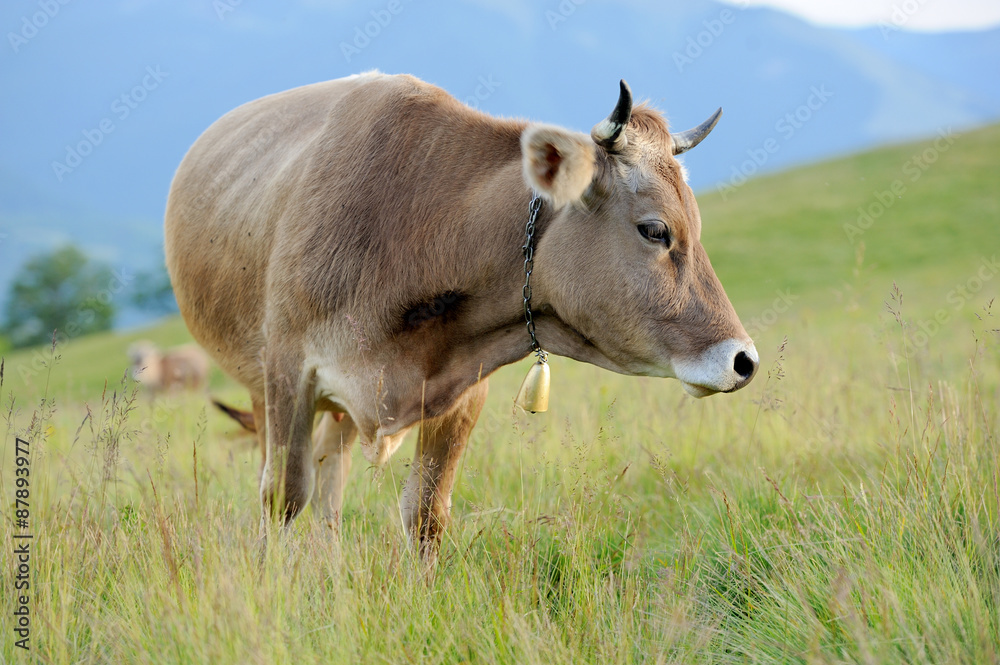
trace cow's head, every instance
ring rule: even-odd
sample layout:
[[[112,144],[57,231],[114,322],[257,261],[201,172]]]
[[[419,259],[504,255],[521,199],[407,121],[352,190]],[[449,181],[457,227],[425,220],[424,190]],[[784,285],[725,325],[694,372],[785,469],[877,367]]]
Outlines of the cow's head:
[[[662,114],[644,105],[633,108],[629,87],[622,81],[619,101],[611,115],[594,127],[590,136],[549,125],[528,124],[521,138],[525,178],[554,211],[537,244],[532,282],[539,341],[548,350],[624,373],[678,378],[689,392],[697,397],[740,389],[752,379],[758,366],[758,354],[727,297],[700,242],[701,220],[696,201],[675,156],[697,145],[715,126],[722,109],[694,130],[671,134]]]

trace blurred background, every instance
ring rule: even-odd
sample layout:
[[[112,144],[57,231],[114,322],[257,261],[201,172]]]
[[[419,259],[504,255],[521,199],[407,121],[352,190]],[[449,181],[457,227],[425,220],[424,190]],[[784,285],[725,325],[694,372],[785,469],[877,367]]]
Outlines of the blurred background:
[[[695,192],[738,205],[747,179],[891,143],[938,140],[1000,119],[1000,3],[976,0],[782,1],[770,2],[544,0],[469,0],[462,2],[301,0],[284,3],[232,0],[122,0],[100,3],[18,0],[0,7],[3,149],[0,153],[0,307],[5,347],[39,343],[52,333],[38,311],[43,300],[56,312],[72,309],[96,287],[103,297],[68,336],[107,328],[128,329],[169,313],[173,305],[162,263],[162,215],[172,174],[191,143],[218,117],[244,102],[296,86],[371,69],[411,73],[444,88],[469,105],[492,114],[543,120],[587,132],[616,102],[618,78],[626,78],[636,95],[665,111],[674,127],[685,129],[700,122],[720,105],[726,113],[710,139],[685,157]],[[767,303],[788,284],[770,276],[750,300]],[[835,222],[843,254],[853,261],[852,236],[840,227],[856,221],[854,213]],[[859,185],[868,199],[890,185],[890,181]],[[733,228],[738,228],[739,205],[723,207]],[[713,220],[706,219],[706,244],[712,254]],[[741,285],[726,284],[739,305]],[[892,171],[904,176],[905,163],[899,160]]]

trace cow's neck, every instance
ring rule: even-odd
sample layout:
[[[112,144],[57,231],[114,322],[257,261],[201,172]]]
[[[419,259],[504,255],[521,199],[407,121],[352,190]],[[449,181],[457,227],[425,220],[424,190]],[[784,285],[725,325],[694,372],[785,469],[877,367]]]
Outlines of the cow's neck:
[[[523,248],[531,194],[523,179],[519,148],[508,153],[516,156],[497,169],[486,185],[479,187],[473,200],[440,201],[441,220],[436,237],[424,254],[415,258],[435,270],[417,296],[384,315],[398,317],[388,323],[386,336],[372,340],[372,354],[365,359],[364,375],[371,377],[355,396],[362,399],[361,409],[369,418],[357,419],[363,437],[370,440],[396,435],[423,419],[446,413],[467,389],[502,366],[519,361],[531,353],[531,342],[525,323],[522,289],[525,281]],[[546,306],[544,295],[535,290],[537,335],[543,350],[622,372],[582,335],[559,318],[558,312]],[[550,204],[543,204],[536,223],[535,246],[540,244],[554,216]],[[378,414],[369,412],[374,405]]]
[[[531,351],[531,341],[525,325],[522,290],[525,281],[523,245],[531,193],[521,180],[519,163],[503,170],[496,179],[493,192],[486,192],[482,197],[493,205],[495,224],[486,228],[478,238],[457,238],[454,245],[440,244],[456,254],[447,260],[462,266],[462,273],[471,277],[462,284],[449,285],[432,294],[426,294],[406,306],[401,325],[377,366],[385,369],[379,380],[385,396],[379,431],[384,435],[403,430],[420,420],[445,413],[468,388],[500,367],[525,358]],[[535,246],[544,235],[552,214],[550,207],[544,204],[536,221]]]

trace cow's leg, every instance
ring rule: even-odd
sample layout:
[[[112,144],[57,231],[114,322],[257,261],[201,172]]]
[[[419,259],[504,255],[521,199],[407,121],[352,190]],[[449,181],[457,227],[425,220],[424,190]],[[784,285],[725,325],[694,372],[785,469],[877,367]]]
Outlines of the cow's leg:
[[[254,423],[261,457],[261,462],[258,477],[258,481],[262,480],[263,469],[266,462],[266,447],[267,435],[266,422],[265,399],[263,394],[259,395],[251,394],[251,400]]]
[[[351,448],[358,429],[350,416],[344,414],[339,423],[331,413],[324,413],[314,436],[313,462],[316,469],[316,484],[313,502],[313,512],[327,526],[338,533],[341,521],[344,489],[351,465]]]
[[[488,389],[487,383],[484,379],[468,390],[449,413],[422,422],[410,475],[406,482],[401,500],[401,512],[405,528],[424,560],[432,560],[436,554],[444,528],[449,520],[452,492],[459,460],[485,401]]]
[[[258,474],[258,485],[262,487],[266,462],[266,447],[267,437],[266,420],[265,399],[263,394],[251,394],[252,409],[261,458]],[[259,537],[259,549],[258,554],[259,562],[262,566],[265,559],[268,523],[266,513],[262,513]]]
[[[312,494],[315,477],[311,447],[311,435],[315,410],[314,377],[302,370],[300,361],[295,355],[267,348],[264,360],[265,374],[266,451],[261,483],[261,498],[265,517],[278,518],[281,524],[287,524],[307,505]]]

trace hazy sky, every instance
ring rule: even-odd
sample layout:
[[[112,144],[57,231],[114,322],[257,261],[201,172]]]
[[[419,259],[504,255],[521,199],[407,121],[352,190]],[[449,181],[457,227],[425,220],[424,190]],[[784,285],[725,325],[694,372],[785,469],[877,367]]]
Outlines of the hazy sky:
[[[815,23],[838,26],[856,27],[884,23],[909,30],[928,31],[962,30],[992,27],[1000,24],[1000,1],[996,0],[764,0],[722,0],[729,3],[744,6],[754,6],[765,5],[791,12]]]

